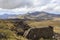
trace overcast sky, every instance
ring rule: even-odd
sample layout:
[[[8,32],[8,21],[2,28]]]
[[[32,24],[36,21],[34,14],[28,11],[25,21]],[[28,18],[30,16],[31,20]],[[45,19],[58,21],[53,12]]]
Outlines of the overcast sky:
[[[1,13],[0,14],[4,14],[4,12],[8,12],[6,11],[11,12],[12,12],[16,14],[29,12],[36,11],[44,11],[52,13],[58,13],[59,15],[60,11],[60,0],[0,0],[0,11]]]

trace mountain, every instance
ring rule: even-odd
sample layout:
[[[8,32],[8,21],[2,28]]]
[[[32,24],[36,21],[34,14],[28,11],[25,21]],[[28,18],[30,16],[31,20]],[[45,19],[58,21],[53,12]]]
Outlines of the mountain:
[[[38,20],[36,21],[43,20],[56,20],[56,18],[60,20],[60,14],[55,14],[44,12],[35,11],[35,12],[28,13],[24,15],[24,18],[30,20]]]
[[[2,14],[4,15],[0,15],[0,19],[6,19],[13,18],[17,18],[18,15],[14,14]]]
[[[0,10],[0,19],[11,19],[12,18],[13,19],[18,18],[18,14],[19,16],[22,15],[23,12],[18,12],[20,11],[16,12],[11,10]]]
[[[25,14],[18,14],[20,15],[14,14],[6,14],[0,15],[0,19],[17,19],[18,17],[18,19],[31,20],[41,21],[42,20],[59,20],[60,22],[60,14],[54,14],[46,12],[41,11],[43,12],[37,11],[33,12],[30,12],[29,14],[29,12]]]

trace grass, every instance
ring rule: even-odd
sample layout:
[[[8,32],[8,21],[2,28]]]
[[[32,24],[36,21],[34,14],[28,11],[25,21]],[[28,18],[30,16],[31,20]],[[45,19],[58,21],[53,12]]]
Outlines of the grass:
[[[11,22],[13,21],[10,21],[6,20],[8,21],[4,20],[0,20],[0,40],[27,40],[25,37],[21,36],[17,36],[17,34],[13,31],[10,30],[16,26],[13,25],[15,24]],[[1,39],[1,35],[4,36],[7,38],[2,37]],[[3,34],[4,35],[2,35],[2,34]]]
[[[49,26],[53,26],[54,27],[54,31],[57,33],[60,33],[60,22],[58,21],[46,20],[48,21],[37,21],[39,22],[35,21],[27,21],[28,24],[32,27],[38,27]]]
[[[18,40],[16,39],[21,40],[28,40],[26,38],[22,36],[18,36],[12,31],[10,29],[15,27],[14,24],[13,22],[12,24],[12,20],[10,21],[5,21],[7,20],[3,21],[5,20],[0,20],[0,33],[2,33],[7,36],[7,40]],[[60,22],[58,21],[48,20],[46,21],[25,21],[29,26],[34,27],[38,27],[49,26],[49,25],[54,27],[54,32],[59,33],[60,33]],[[6,40],[4,38],[1,39]]]

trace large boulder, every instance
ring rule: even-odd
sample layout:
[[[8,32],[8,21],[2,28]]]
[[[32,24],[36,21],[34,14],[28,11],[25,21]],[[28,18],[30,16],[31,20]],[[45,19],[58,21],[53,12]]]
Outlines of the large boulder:
[[[24,34],[24,36],[28,38],[28,39],[37,40],[41,38],[47,39],[48,38],[52,38],[54,35],[53,27],[49,26],[49,27],[37,28],[31,28],[27,30]]]

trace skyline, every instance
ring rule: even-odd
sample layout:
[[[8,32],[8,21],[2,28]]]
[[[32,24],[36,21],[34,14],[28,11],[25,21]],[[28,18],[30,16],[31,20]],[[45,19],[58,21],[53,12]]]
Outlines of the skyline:
[[[39,11],[43,11],[51,13],[60,14],[60,0],[0,0],[0,14],[6,14],[3,12],[9,12],[7,13],[8,15],[10,11],[12,15],[14,13],[17,14],[24,14],[28,12]]]

